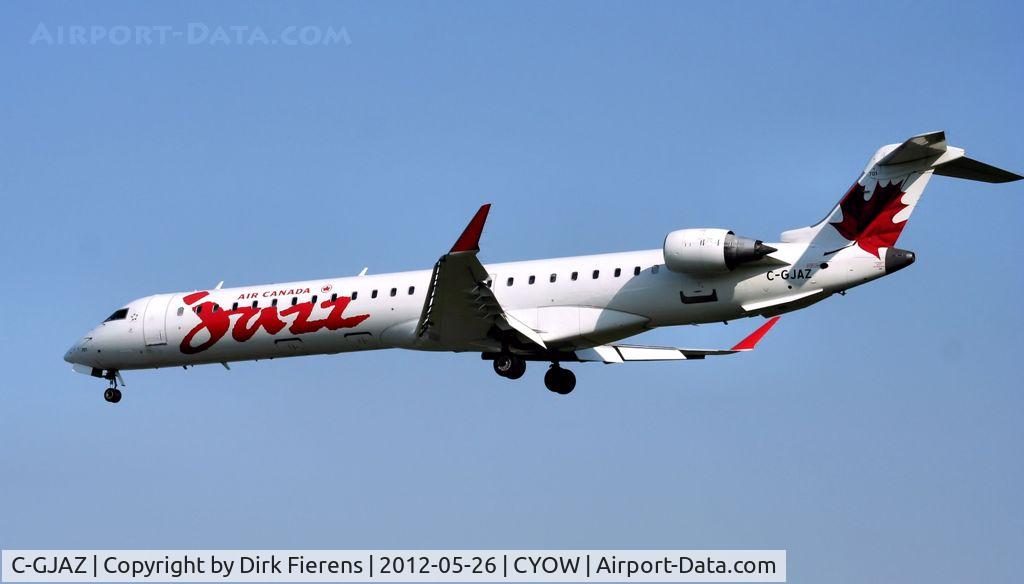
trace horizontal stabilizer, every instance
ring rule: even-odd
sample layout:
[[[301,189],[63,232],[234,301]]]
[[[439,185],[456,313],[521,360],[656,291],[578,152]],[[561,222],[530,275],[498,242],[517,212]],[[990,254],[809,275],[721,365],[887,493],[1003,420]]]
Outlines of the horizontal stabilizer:
[[[1012,172],[1001,169],[964,156],[963,156],[946,163],[941,164],[935,167],[934,174],[990,183],[1004,183],[1019,180],[1023,177]]]
[[[944,130],[917,135],[905,141],[876,163],[880,166],[888,166],[912,162],[928,158],[941,156],[948,150]]]

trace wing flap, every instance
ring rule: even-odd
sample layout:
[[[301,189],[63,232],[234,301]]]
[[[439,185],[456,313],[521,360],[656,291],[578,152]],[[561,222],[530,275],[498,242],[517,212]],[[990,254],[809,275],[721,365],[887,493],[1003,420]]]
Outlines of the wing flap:
[[[748,303],[742,305],[743,310],[747,312],[756,312],[768,308],[780,306],[798,301],[823,293],[823,289],[816,289],[812,290],[799,292],[785,296],[766,300]]]
[[[767,321],[730,349],[720,350],[695,349],[638,345],[616,344],[604,345],[575,351],[576,358],[581,361],[596,361],[606,363],[619,363],[633,361],[668,361],[702,359],[708,356],[729,355],[753,350],[768,332],[778,321],[780,317],[776,316]]]

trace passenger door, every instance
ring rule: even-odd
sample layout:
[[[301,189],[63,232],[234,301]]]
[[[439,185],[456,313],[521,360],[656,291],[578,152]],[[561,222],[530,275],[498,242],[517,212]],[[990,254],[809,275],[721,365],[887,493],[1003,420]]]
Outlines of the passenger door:
[[[173,294],[163,294],[150,297],[145,310],[145,314],[143,320],[143,331],[146,346],[150,346],[163,345],[167,343],[166,324],[166,317]]]

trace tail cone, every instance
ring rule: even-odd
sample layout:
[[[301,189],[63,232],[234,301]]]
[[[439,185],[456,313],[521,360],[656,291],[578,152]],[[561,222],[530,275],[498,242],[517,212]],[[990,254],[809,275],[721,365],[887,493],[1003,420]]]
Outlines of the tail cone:
[[[896,248],[887,248],[885,256],[884,265],[886,274],[890,274],[900,270],[914,263],[917,255],[913,252]]]

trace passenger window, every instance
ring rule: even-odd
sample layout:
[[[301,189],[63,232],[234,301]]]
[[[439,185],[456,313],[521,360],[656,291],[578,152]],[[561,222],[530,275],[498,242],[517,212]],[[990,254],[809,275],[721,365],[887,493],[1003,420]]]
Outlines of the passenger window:
[[[575,272],[575,271],[571,273],[571,279],[572,281],[576,281],[578,278],[578,272]]]
[[[201,312],[202,307],[201,305],[194,307],[194,311],[196,314],[200,314]]]
[[[232,311],[237,310],[238,306],[238,303],[236,302],[234,302],[232,306]]]
[[[530,275],[528,279],[528,283],[529,285],[533,285],[535,282],[535,277],[534,275]]]
[[[512,277],[508,277],[507,280],[507,286],[510,287],[512,286],[514,282],[514,278]]]
[[[219,311],[219,305],[215,304],[213,304],[212,311],[213,312],[215,313]]]
[[[272,307],[277,307],[278,303],[278,299],[276,298],[275,297],[272,301]]]
[[[413,295],[415,291],[415,287],[414,286],[410,286],[408,289],[408,293],[409,295]],[[490,283],[489,281],[488,284]]]
[[[357,298],[358,294],[358,292],[357,291],[353,291],[350,296],[351,300],[355,300]]]
[[[557,274],[553,273],[552,273],[549,280],[551,283],[555,283],[557,278]]]
[[[317,295],[313,295],[311,299],[311,302],[315,305],[318,299],[318,297]]]
[[[377,298],[378,294],[378,290],[374,289],[371,293],[371,298]]]
[[[592,278],[596,280],[599,276],[599,270],[594,270],[592,274]]]
[[[254,309],[258,308],[258,301],[253,301],[252,306]]]
[[[184,311],[184,307],[179,307],[177,311],[177,316],[182,316]]]
[[[639,275],[641,271],[641,267],[640,266],[636,266],[634,269],[634,276],[638,276]]]
[[[390,296],[392,297],[396,296],[397,292],[397,288],[391,288],[390,291]]]
[[[292,297],[291,301],[291,305],[294,306],[297,304],[298,300],[298,298],[296,297]]]
[[[335,302],[337,299],[337,293],[333,293],[331,296],[331,302]],[[353,294],[354,296],[354,293]]]
[[[614,271],[614,277],[618,278],[619,277],[621,276],[621,268],[616,268]]]

